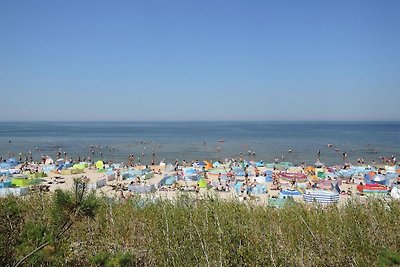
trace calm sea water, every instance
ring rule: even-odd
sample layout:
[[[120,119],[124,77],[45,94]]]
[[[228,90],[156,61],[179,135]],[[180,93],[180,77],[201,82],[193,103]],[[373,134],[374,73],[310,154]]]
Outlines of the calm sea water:
[[[137,156],[143,153],[142,163],[151,163],[154,151],[156,164],[162,159],[168,162],[172,162],[176,159],[188,161],[210,159],[215,160],[238,157],[241,151],[246,159],[261,160],[265,162],[273,162],[275,158],[283,159],[297,164],[304,162],[311,164],[315,163],[317,156],[317,150],[321,151],[321,161],[327,164],[343,164],[342,153],[347,152],[348,160],[355,163],[357,158],[363,157],[365,162],[378,161],[381,155],[387,157],[393,155],[400,159],[400,122],[331,122],[327,123],[317,122],[0,122],[0,156],[6,158],[12,154],[17,158],[19,153],[28,154],[31,150],[34,159],[39,160],[42,155],[49,155],[55,158],[59,148],[72,158],[90,156],[95,160],[100,159],[121,162],[127,162],[128,155],[133,154]],[[94,155],[89,149],[93,145]],[[332,144],[332,148],[328,148],[327,143]],[[250,149],[252,155],[247,154]]]

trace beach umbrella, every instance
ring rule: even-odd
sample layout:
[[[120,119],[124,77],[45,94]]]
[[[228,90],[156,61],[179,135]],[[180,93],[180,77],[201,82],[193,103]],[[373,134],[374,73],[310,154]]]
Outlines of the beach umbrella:
[[[6,169],[11,168],[11,165],[9,163],[3,162],[1,163],[0,164],[0,168]]]
[[[391,166],[389,166],[386,168],[386,172],[389,173],[396,173],[396,171],[395,167]]]
[[[338,171],[338,175],[343,178],[347,179],[352,177],[354,175],[354,171],[352,170],[347,170],[341,169],[343,170]]]
[[[10,159],[6,160],[6,163],[8,163],[12,166],[16,166],[20,163],[19,162],[16,158],[8,158]]]
[[[268,176],[272,176],[273,172],[272,170],[264,170],[266,171],[262,172]]]
[[[206,166],[206,163],[202,161],[201,161],[196,164],[199,166]]]
[[[318,171],[317,173],[317,177],[321,179],[325,179],[326,177],[325,172],[321,171]]]
[[[185,174],[196,174],[196,170],[192,169],[186,169],[184,170]]]
[[[164,184],[167,185],[171,185],[175,183],[176,182],[176,178],[172,176],[170,176],[166,178]]]
[[[213,164],[213,167],[216,168],[222,165],[217,161],[216,160]]]
[[[262,160],[258,162],[255,162],[255,166],[258,167],[263,167],[264,166],[264,162]]]

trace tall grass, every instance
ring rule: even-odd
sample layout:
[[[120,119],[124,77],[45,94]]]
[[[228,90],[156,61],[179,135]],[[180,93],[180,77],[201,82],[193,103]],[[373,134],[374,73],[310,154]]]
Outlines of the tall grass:
[[[383,263],[382,256],[400,251],[400,202],[394,201],[372,200],[365,204],[354,201],[341,207],[335,206],[297,205],[276,209],[262,205],[245,204],[209,196],[199,201],[186,195],[181,195],[175,200],[162,200],[153,201],[136,198],[122,202],[99,199],[101,205],[94,220],[84,220],[75,224],[67,236],[57,244],[43,251],[28,263],[28,265],[47,266],[75,265],[86,266],[372,266]],[[8,258],[2,266],[11,265],[39,243],[45,241],[52,226],[51,213],[52,201],[50,196],[33,195],[23,199],[0,199],[0,223],[15,223],[20,231],[12,231],[4,226],[0,235],[0,246],[6,246],[3,240],[15,240],[1,256]],[[6,203],[12,203],[12,217]]]

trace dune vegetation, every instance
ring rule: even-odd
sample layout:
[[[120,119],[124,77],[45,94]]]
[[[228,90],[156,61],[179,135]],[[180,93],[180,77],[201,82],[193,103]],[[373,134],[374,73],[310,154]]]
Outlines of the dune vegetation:
[[[245,204],[232,200],[222,200],[212,196],[199,200],[184,194],[173,200],[134,197],[130,199],[114,200],[88,192],[83,181],[77,181],[71,191],[58,191],[53,194],[36,193],[23,198],[11,197],[0,199],[0,266],[395,266],[400,264],[400,201],[371,200],[367,203],[351,202],[340,207],[336,205],[325,206],[297,204],[278,209],[258,204]]]

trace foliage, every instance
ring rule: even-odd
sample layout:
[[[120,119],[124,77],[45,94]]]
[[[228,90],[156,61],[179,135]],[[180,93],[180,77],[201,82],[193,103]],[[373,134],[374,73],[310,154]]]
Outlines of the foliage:
[[[64,265],[75,266],[266,266],[390,266],[399,264],[400,238],[398,231],[398,221],[400,217],[400,201],[371,200],[367,203],[351,202],[342,206],[320,206],[300,204],[277,209],[257,204],[246,204],[210,197],[199,200],[183,194],[174,200],[136,197],[123,202],[113,201],[88,194],[84,204],[79,202],[73,192],[62,192],[40,197],[34,196],[18,199],[4,199],[0,201],[0,209],[5,210],[5,203],[12,204],[9,212],[14,215],[10,217],[20,229],[7,238],[15,243],[10,249],[0,253],[6,253],[13,263],[39,244],[50,241],[44,248],[28,261],[29,265],[43,266],[47,265],[58,266]],[[74,220],[74,226],[55,242],[54,237],[68,220]],[[26,207],[41,207],[35,211]],[[2,223],[0,227],[6,227],[7,223]]]
[[[98,266],[116,267],[120,267],[131,266],[132,263],[133,265],[133,256],[131,253],[127,252],[123,253],[119,253],[115,255],[113,255],[107,252],[99,252],[90,261],[93,265]]]
[[[387,250],[383,250],[380,254],[379,259],[376,266],[378,267],[395,266],[399,266],[400,264],[400,253],[398,252],[391,251]]]
[[[73,189],[69,191],[58,190],[53,194],[51,204],[49,205],[50,221],[43,213],[43,224],[36,221],[30,222],[27,217],[25,231],[22,235],[24,238],[23,246],[21,246],[23,252],[26,254],[28,250],[30,251],[27,255],[19,260],[15,266],[21,266],[23,262],[28,261],[30,265],[36,265],[40,263],[53,264],[56,252],[57,247],[61,247],[62,243],[58,244],[67,233],[74,223],[78,222],[86,218],[94,218],[97,209],[99,204],[94,192],[88,192],[87,182],[81,179],[75,179]],[[42,202],[42,209],[44,206],[43,195],[40,195]],[[58,253],[58,256],[63,256],[63,253]]]
[[[5,199],[1,199],[0,204],[0,266],[8,266],[12,264],[16,256],[16,247],[20,239],[20,231],[22,230],[23,220],[23,212],[24,206],[22,202],[17,199],[13,197],[9,197]]]

